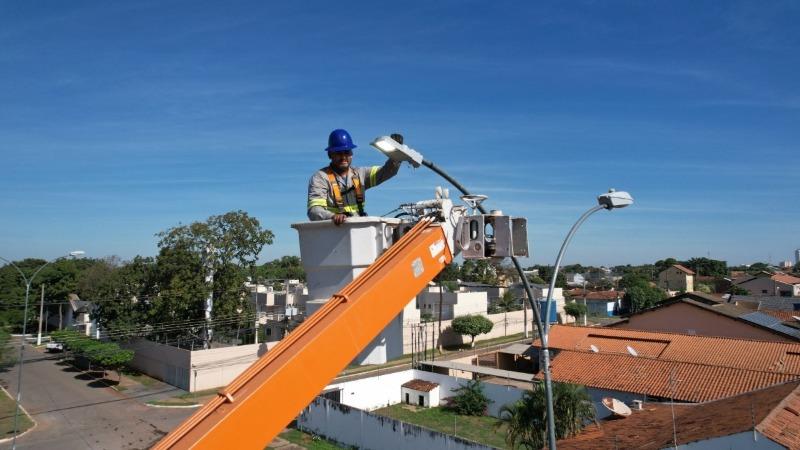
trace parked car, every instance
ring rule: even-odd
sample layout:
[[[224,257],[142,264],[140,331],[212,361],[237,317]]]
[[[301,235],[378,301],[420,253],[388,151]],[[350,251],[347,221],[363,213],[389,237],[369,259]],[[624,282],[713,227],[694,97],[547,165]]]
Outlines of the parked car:
[[[45,345],[45,347],[47,352],[61,352],[65,349],[64,348],[63,344],[59,342],[50,342]]]

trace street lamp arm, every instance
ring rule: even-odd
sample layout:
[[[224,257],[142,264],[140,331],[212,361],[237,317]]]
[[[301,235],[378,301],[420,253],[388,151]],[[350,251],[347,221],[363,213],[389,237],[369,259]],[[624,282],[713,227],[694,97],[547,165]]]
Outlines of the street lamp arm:
[[[16,269],[22,277],[26,284],[26,285],[30,284],[27,277],[21,269],[13,262],[5,258],[1,257],[0,256],[0,260],[4,261]]]
[[[597,205],[585,212],[571,228],[561,246],[555,262],[553,273],[550,281],[545,308],[544,317],[545,315],[544,324],[545,335],[549,330],[549,323],[550,305],[552,301],[557,277],[561,262],[567,248],[577,230],[590,215],[602,209],[608,209],[602,205]]]

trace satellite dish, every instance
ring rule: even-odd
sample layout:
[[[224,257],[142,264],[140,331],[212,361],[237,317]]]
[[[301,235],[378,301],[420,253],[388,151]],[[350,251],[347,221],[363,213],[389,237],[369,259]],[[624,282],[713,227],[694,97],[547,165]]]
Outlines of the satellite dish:
[[[630,346],[626,346],[626,349],[628,353],[632,356],[637,357],[638,355],[638,353],[635,349]]]
[[[594,345],[590,345],[590,350],[594,353],[598,353],[599,351],[598,347]]]

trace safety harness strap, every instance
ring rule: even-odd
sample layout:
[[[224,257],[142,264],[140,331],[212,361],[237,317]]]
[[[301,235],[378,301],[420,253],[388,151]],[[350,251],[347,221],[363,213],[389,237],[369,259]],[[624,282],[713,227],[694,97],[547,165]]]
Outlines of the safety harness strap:
[[[336,180],[335,175],[332,169],[329,167],[326,168],[326,172],[333,196],[333,199],[338,212],[350,215],[354,212],[352,207],[345,204],[339,185]],[[361,216],[365,216],[366,214],[364,210],[364,193],[362,188],[360,179],[355,171],[351,169],[351,175],[356,198],[358,214]]]

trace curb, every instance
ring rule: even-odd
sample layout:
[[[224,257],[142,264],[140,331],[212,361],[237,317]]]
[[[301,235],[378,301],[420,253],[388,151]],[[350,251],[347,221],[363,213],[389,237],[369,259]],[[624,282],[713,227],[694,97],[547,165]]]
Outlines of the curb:
[[[180,405],[159,405],[148,403],[144,403],[145,405],[146,406],[154,408],[166,408],[181,409],[196,408],[202,406],[202,404]]]
[[[33,424],[30,428],[19,434],[17,434],[16,438],[20,438],[36,428],[39,425],[21,404],[19,406],[21,411],[30,419]],[[15,400],[6,389],[0,386],[0,388],[10,399]],[[14,436],[13,437],[0,439],[0,443],[3,443],[14,440]]]

